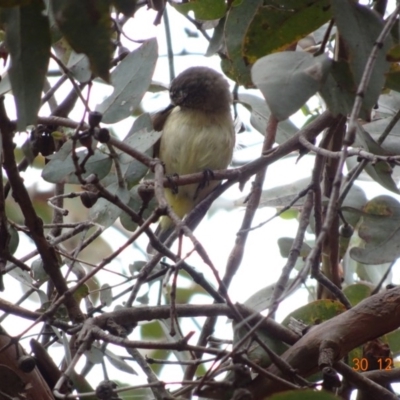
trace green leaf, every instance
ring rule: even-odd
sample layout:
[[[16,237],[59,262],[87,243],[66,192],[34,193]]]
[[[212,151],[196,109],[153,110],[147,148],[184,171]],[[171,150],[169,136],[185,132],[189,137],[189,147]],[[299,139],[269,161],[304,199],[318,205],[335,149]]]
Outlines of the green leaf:
[[[252,79],[254,83],[262,92],[272,113],[277,119],[281,121],[286,119],[302,107],[307,100],[318,91],[324,80],[331,66],[331,61],[326,54],[315,57],[307,53],[295,52],[284,52],[269,55],[260,59],[253,65],[252,72]]]
[[[255,293],[250,296],[243,304],[247,307],[255,311],[260,312],[265,310],[271,306],[271,298],[277,284],[273,284],[263,288],[259,290]],[[295,280],[291,279],[288,284],[288,287],[292,285]],[[297,286],[297,287],[302,284],[299,280]]]
[[[280,251],[282,257],[286,258],[289,256],[291,247],[292,247],[294,240],[295,239],[284,237],[278,239],[278,244]],[[300,250],[300,257],[305,258],[307,257],[311,250],[311,248],[307,243],[303,242],[303,243]]]
[[[0,96],[2,96],[7,93],[11,91],[11,84],[9,75],[6,71],[6,73],[2,75],[2,78],[0,82]]]
[[[398,92],[400,92],[400,66],[396,63],[392,63],[390,67],[390,69],[388,73],[387,71],[386,78],[385,87],[394,90]]]
[[[319,91],[327,106],[330,112],[335,115],[341,114],[346,115],[350,113],[354,103],[357,88],[350,70],[348,63],[342,61],[337,62],[333,62],[331,70]]]
[[[383,28],[384,23],[381,17],[376,13],[367,7],[347,0],[332,0],[331,4],[334,19],[342,39],[346,46],[349,56],[350,69],[357,87],[361,80],[368,59],[372,49],[377,39]],[[389,64],[386,60],[386,54],[391,46],[392,41],[389,35],[385,41],[382,48],[378,52],[372,74],[365,92],[363,95],[363,113],[369,113],[370,110],[376,103],[380,94],[385,81],[385,74],[389,68]]]
[[[286,220],[296,219],[299,215],[299,211],[295,209],[291,208],[283,212],[279,215],[280,218]],[[279,210],[280,209],[276,210],[279,211]]]
[[[183,14],[187,14],[191,11],[193,11],[196,19],[201,20],[213,20],[222,18],[225,14],[226,10],[226,5],[224,0],[189,0],[189,2],[181,3],[172,3],[175,9]]]
[[[10,238],[8,245],[8,250],[10,254],[14,254],[16,251],[18,247],[19,243],[19,236],[18,232],[13,225],[8,225],[7,228]]]
[[[24,6],[28,5],[33,2],[31,1],[33,0],[0,0],[0,7],[9,7]]]
[[[128,202],[128,206],[137,213],[140,211],[143,204],[143,200],[138,193],[138,186],[134,186],[130,191],[130,197]],[[123,227],[129,231],[133,231],[137,228],[137,224],[133,221],[127,213],[123,212],[120,217],[120,221]],[[145,218],[149,217],[152,211],[156,208],[157,204],[155,197],[153,197],[142,214],[142,217]]]
[[[113,50],[111,41],[112,25],[108,0],[98,0],[94,1],[80,0],[52,0],[52,7],[59,28],[73,49],[78,53],[83,53],[88,56],[93,73],[99,76],[108,83],[109,80],[109,70],[111,67],[111,59]]]
[[[62,37],[53,44],[53,48],[56,53],[58,58],[66,65],[72,76],[80,82],[88,82],[92,76],[92,72],[90,68],[90,63],[88,58],[85,54],[81,53],[76,53],[69,44],[64,37]],[[55,27],[52,27],[53,30],[59,30]]]
[[[364,207],[367,202],[367,198],[365,193],[360,187],[356,185],[352,185],[350,190],[343,202],[341,210],[345,219],[350,225],[354,227],[360,219],[360,213],[349,212],[348,209],[355,210],[360,210]]]
[[[261,367],[268,367],[271,363],[270,357],[260,345],[250,337],[240,347],[240,351],[245,351],[247,357]],[[256,332],[259,338],[269,349],[273,350],[276,354],[281,355],[288,349],[288,345],[273,336],[262,330],[258,329]],[[234,348],[247,335],[248,329],[242,325],[243,323],[234,323],[233,324],[234,329],[233,344]]]
[[[81,53],[79,54],[72,50],[69,57],[68,61],[66,65],[69,70],[74,78],[75,78],[80,82],[89,82],[92,73],[90,69],[90,63],[88,57],[84,54]]]
[[[394,357],[397,357],[400,353],[400,330],[398,329],[396,330],[391,332],[385,335],[385,338],[387,341],[391,351],[392,352]]]
[[[156,39],[150,39],[137,49],[133,51],[126,57],[122,61],[112,73],[111,80],[114,90],[112,94],[96,107],[96,110],[103,114],[102,122],[111,124],[122,120],[133,114],[134,110],[138,107],[143,96],[149,88],[157,59],[158,52]]]
[[[400,192],[395,183],[392,177],[393,170],[389,163],[382,161],[380,161],[373,165],[369,164],[366,165],[365,170],[372,179],[378,183],[383,187],[399,195]]]
[[[131,386],[131,384],[129,384],[113,379],[113,381],[117,384],[119,389],[121,388],[125,388],[125,389],[125,390],[118,393],[118,397],[119,396],[121,400],[133,400],[137,399],[146,400],[152,400],[154,397],[153,393],[150,388],[144,387],[146,388],[140,389],[135,388],[133,389],[126,389],[127,388]],[[98,400],[98,396],[97,398],[93,400]],[[88,399],[91,400],[93,399]]]
[[[363,130],[369,133],[373,140],[376,142],[393,118],[392,110],[396,110],[400,109],[400,94],[396,92],[391,91],[390,94],[397,94],[396,98],[388,99],[389,95],[382,95],[380,99],[386,98],[388,100],[388,104],[384,105],[380,103],[379,105],[380,115],[388,115],[388,117],[379,119],[366,124],[362,125]],[[390,133],[385,139],[385,140],[380,146],[383,155],[400,155],[400,122],[397,122]]]
[[[365,170],[372,179],[385,188],[395,193],[399,194],[400,192],[395,183],[392,177],[393,170],[390,164],[386,162],[382,161],[378,161],[377,163],[371,164],[370,163],[366,165]],[[361,125],[357,125],[357,129],[356,144],[361,147],[370,152],[374,154],[387,156],[395,154],[394,151],[395,148],[389,148],[388,151],[384,149],[377,143]]]
[[[268,5],[261,6],[257,11],[247,31],[243,41],[243,52],[246,62],[251,65],[255,63],[260,57],[279,51],[283,50],[315,30],[332,18],[329,0],[276,0],[274,1],[268,1]]]
[[[357,124],[357,129],[356,133],[357,135],[355,144],[372,153],[378,155],[385,155],[383,156],[393,155],[393,151],[389,152],[384,150],[371,136],[368,132],[361,124]]]
[[[268,400],[337,400],[336,396],[328,392],[324,391],[314,391],[310,389],[302,390],[289,391],[271,396]]]
[[[112,305],[113,298],[112,289],[112,287],[107,283],[105,283],[101,286],[100,291],[100,302],[102,306],[106,306],[108,307]]]
[[[109,350],[105,348],[104,354],[107,359],[113,366],[119,370],[133,375],[137,375],[136,371],[120,356],[115,354]]]
[[[372,288],[371,287],[364,284],[357,283],[359,284],[354,284],[347,287],[343,289],[343,292],[350,302],[352,306],[356,305],[366,298],[370,296],[372,292]]]
[[[389,268],[391,263],[375,264],[369,264],[369,265],[358,262],[355,262],[351,257],[350,260],[356,263],[356,267],[355,271],[358,277],[363,281],[370,282],[374,287],[378,285],[382,280],[384,276],[387,272]],[[391,273],[390,273],[384,281],[383,286],[387,285],[387,284],[391,283]]]
[[[285,207],[295,199],[301,191],[305,190],[310,183],[310,178],[303,178],[299,180],[285,185],[279,186],[274,187],[270,189],[263,190],[261,196],[259,207],[272,207],[281,209]],[[301,208],[304,202],[304,197],[296,202],[293,207]]]
[[[89,216],[91,220],[107,228],[113,224],[117,218],[121,215],[122,211],[119,207],[104,198],[100,198],[92,208],[90,209]],[[124,187],[119,187],[118,183],[116,182],[110,185],[106,188],[111,194],[115,196],[125,204],[129,201],[129,191]]]
[[[251,94],[247,93],[240,93],[237,100],[247,108],[251,110],[250,122],[253,127],[259,132],[264,135],[266,131],[267,123],[271,113],[265,101],[261,98]],[[276,143],[281,144],[285,142],[297,132],[298,128],[289,120],[279,122],[278,126],[276,138]]]
[[[137,328],[140,328],[140,334],[141,340],[155,340],[159,341],[161,340],[165,340],[165,336],[160,322],[156,320],[154,320],[148,323],[144,323]],[[152,350],[148,355],[148,357],[156,358],[161,359],[167,359],[170,352],[165,350]],[[152,364],[151,367],[155,373],[159,373],[163,366],[159,364]]]
[[[255,0],[253,1],[244,1],[235,7],[231,7],[227,15],[225,27],[225,32],[224,36],[227,54],[227,58],[222,60],[221,66],[225,74],[238,83],[247,87],[253,86],[250,74],[250,68],[245,62],[242,51],[243,41],[246,33],[259,7],[264,2],[261,0]]]
[[[114,5],[118,12],[120,12],[126,16],[131,17],[133,16],[137,8],[137,0],[111,0],[111,3]]]
[[[17,112],[17,130],[25,130],[27,125],[36,125],[37,115],[41,104],[40,99],[49,60],[51,43],[50,36],[49,23],[47,17],[43,15],[44,7],[42,0],[33,0],[29,5],[7,9],[3,9],[1,13],[5,28],[7,47],[10,53],[11,63],[9,74]]]
[[[104,358],[104,354],[97,344],[92,344],[89,350],[86,350],[84,353],[86,357],[90,362],[94,364],[98,364],[102,363]]]
[[[386,195],[382,195],[375,198],[368,202],[363,209],[363,214],[361,222],[358,228],[358,233],[360,237],[364,242],[364,247],[353,247],[350,251],[350,257],[359,262],[366,264],[378,264],[389,263],[400,257],[400,249],[399,245],[400,239],[400,203],[392,197]]]
[[[209,57],[215,54],[220,50],[223,45],[224,33],[224,29],[226,21],[226,18],[222,18],[218,23],[218,24],[214,29],[213,34],[210,40],[205,56]]]
[[[154,144],[158,142],[163,132],[158,132],[153,130],[153,126],[150,114],[146,113],[136,119],[127,135],[124,139],[124,142],[136,150],[151,156]],[[129,188],[139,182],[141,178],[143,178],[148,171],[148,167],[129,155],[119,150],[117,152],[123,176],[125,181],[128,185]]]
[[[80,183],[75,173],[75,166],[72,157],[72,141],[67,141],[57,153],[49,157],[50,161],[43,169],[42,174],[42,178],[47,181],[53,183],[69,183],[78,184]],[[96,174],[101,181],[109,172],[111,168],[112,162],[111,158],[97,149],[95,149],[93,154],[85,164],[85,169],[86,171],[83,175],[84,179],[91,174]],[[87,149],[77,151],[78,163],[82,162],[87,153]]]
[[[306,324],[311,325],[323,322],[332,318],[346,311],[346,309],[343,304],[338,301],[334,300],[316,300],[304,306],[299,308],[288,315],[281,324],[287,327],[289,324],[291,317],[301,321]]]

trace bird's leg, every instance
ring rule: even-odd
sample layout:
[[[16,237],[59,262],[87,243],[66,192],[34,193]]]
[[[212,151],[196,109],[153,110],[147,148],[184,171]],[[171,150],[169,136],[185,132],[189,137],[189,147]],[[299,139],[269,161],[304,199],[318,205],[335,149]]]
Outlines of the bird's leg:
[[[210,169],[205,169],[203,172],[203,178],[201,182],[199,184],[196,190],[196,192],[194,198],[195,199],[196,199],[200,191],[209,185],[211,179],[214,178],[214,172]]]
[[[175,195],[178,194],[179,187],[178,186],[174,180],[174,178],[179,178],[179,175],[176,173],[175,173],[171,175],[167,175],[166,178],[168,181],[170,185],[171,192]]]

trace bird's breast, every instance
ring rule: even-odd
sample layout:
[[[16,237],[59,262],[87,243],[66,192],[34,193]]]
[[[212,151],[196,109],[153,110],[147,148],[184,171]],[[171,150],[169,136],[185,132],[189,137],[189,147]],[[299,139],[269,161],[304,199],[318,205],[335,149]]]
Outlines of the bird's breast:
[[[164,162],[167,174],[177,174],[181,175],[194,173],[203,171],[207,169],[225,169],[231,162],[235,139],[233,124],[230,112],[212,113],[206,113],[202,111],[194,110],[183,110],[178,107],[168,117],[164,127],[160,145],[160,159]]]

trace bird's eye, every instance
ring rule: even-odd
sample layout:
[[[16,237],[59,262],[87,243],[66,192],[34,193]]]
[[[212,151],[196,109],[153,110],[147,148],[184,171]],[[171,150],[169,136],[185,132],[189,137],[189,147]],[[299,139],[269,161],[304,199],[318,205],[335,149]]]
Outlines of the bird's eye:
[[[182,90],[173,90],[175,91],[171,91],[170,96],[175,102],[179,104],[181,102],[185,99],[185,92]]]

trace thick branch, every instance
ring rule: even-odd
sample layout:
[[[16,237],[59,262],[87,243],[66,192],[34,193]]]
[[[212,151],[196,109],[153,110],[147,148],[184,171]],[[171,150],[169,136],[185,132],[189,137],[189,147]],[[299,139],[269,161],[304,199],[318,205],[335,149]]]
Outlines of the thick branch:
[[[49,244],[44,235],[43,226],[43,221],[37,216],[27,190],[21,177],[18,170],[14,154],[14,150],[12,124],[8,118],[4,106],[4,98],[0,103],[0,127],[4,151],[4,168],[7,174],[13,193],[15,199],[19,205],[25,219],[25,223],[29,230],[29,232],[42,259],[44,268],[46,272],[52,280],[59,295],[62,295],[68,291],[67,285],[62,275],[54,248]],[[72,321],[83,321],[83,316],[75,299],[71,296],[65,296],[65,305]]]
[[[302,376],[308,376],[317,370],[320,346],[322,342],[330,341],[337,344],[338,351],[337,360],[343,358],[348,352],[364,343],[394,330],[400,326],[400,286],[367,298],[356,306],[340,315],[310,329],[311,330],[281,356]],[[283,390],[276,382],[269,381],[259,376],[248,386],[256,399],[261,399],[273,393]],[[273,365],[267,369],[273,373],[281,376],[279,369]]]

